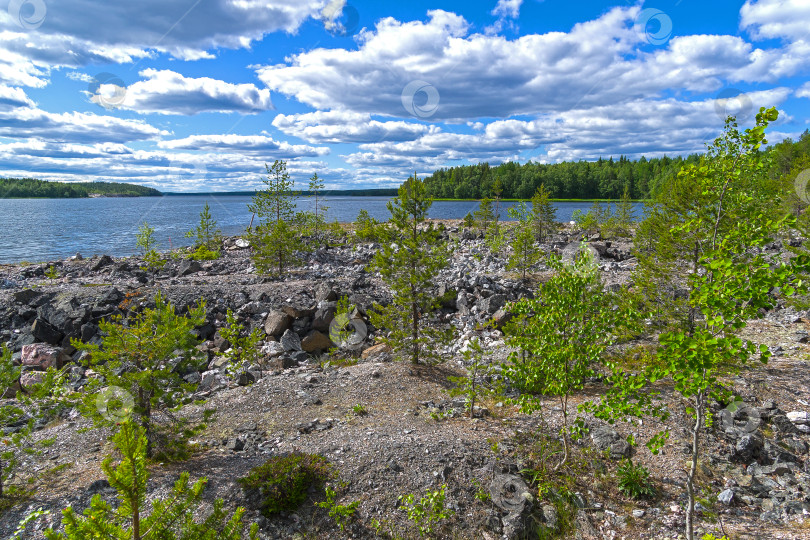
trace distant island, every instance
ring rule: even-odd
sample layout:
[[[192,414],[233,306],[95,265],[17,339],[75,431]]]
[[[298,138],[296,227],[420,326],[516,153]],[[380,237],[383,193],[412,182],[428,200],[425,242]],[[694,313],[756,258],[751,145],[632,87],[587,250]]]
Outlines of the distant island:
[[[30,178],[17,179],[13,178],[0,178],[0,199],[23,198],[83,198],[106,197],[142,197],[163,196],[161,192],[153,188],[126,183],[106,182],[93,182],[71,183],[46,181]]]
[[[372,189],[351,189],[335,190],[327,189],[321,190],[317,193],[322,196],[343,196],[364,197],[371,196],[394,197],[398,195],[398,188],[374,188]],[[166,192],[162,195],[169,196],[209,195],[216,196],[253,196],[258,192],[254,190],[252,191],[207,192],[196,192],[192,193],[182,192]],[[314,192],[303,190],[294,190],[297,195],[302,196],[313,196]]]

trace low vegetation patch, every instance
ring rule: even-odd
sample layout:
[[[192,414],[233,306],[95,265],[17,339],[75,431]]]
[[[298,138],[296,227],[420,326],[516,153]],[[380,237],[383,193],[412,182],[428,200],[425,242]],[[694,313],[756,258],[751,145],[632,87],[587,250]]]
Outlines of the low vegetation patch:
[[[304,502],[310,489],[320,489],[333,474],[332,468],[326,458],[320,455],[294,452],[286,455],[272,457],[262,465],[253,468],[247,476],[238,480],[248,497],[256,497],[260,499],[259,507],[262,513],[268,517],[280,512],[294,510]]]

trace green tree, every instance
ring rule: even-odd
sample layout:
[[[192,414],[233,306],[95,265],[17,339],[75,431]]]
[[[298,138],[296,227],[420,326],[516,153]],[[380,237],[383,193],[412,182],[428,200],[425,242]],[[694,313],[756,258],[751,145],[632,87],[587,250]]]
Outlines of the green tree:
[[[510,305],[509,309],[516,317],[505,326],[506,343],[514,350],[509,357],[510,362],[504,366],[504,374],[521,393],[517,402],[523,412],[530,413],[539,410],[543,396],[558,396],[563,416],[561,432],[564,449],[563,459],[556,465],[556,470],[567,462],[570,452],[570,434],[577,433],[580,423],[570,421],[569,400],[571,394],[583,388],[587,379],[595,375],[595,366],[601,360],[606,348],[614,343],[623,327],[634,320],[629,309],[616,294],[606,291],[601,283],[598,270],[586,250],[576,256],[572,264],[566,264],[555,257],[549,258],[549,265],[556,270],[555,274],[537,293],[534,299],[524,298]]]
[[[477,336],[469,341],[469,344],[462,354],[468,365],[467,369],[468,375],[460,377],[448,377],[449,381],[457,385],[449,392],[451,396],[463,395],[466,399],[465,408],[470,418],[474,417],[476,403],[480,398],[495,393],[501,389],[488,382],[492,371],[490,365],[484,361],[484,351]]]
[[[237,372],[242,372],[247,370],[250,365],[257,362],[260,354],[259,345],[263,340],[263,334],[260,328],[254,328],[251,332],[247,332],[243,324],[238,321],[232,310],[228,309],[226,316],[226,325],[220,329],[220,335],[230,343],[230,347],[224,354],[231,361],[233,370]]]
[[[481,233],[486,233],[494,221],[495,217],[493,209],[493,200],[488,198],[483,198],[479,204],[479,209],[474,212],[474,216],[477,227]]]
[[[195,520],[195,515],[202,503],[202,494],[208,481],[204,477],[189,486],[189,474],[185,471],[176,482],[169,497],[147,502],[147,484],[149,476],[146,459],[148,443],[143,428],[126,421],[112,439],[122,457],[121,462],[114,467],[111,457],[106,457],[101,466],[111,486],[117,490],[119,504],[114,507],[102,499],[100,495],[94,495],[83,515],[77,514],[70,506],[63,510],[64,534],[49,529],[45,533],[47,540],[85,540],[89,539],[110,540],[242,540],[244,532],[243,517],[245,510],[240,506],[230,518],[223,508],[223,499],[217,499],[213,506],[213,511],[202,521]],[[258,539],[258,525],[253,523],[247,536],[250,540]]]
[[[518,205],[511,207],[508,211],[510,216],[517,220],[517,224],[513,230],[513,236],[511,242],[512,252],[507,263],[507,268],[521,272],[522,279],[526,280],[526,272],[537,264],[541,257],[541,252],[535,242],[535,233],[532,227],[532,223],[533,214],[528,211],[524,202],[520,202]]]
[[[494,200],[494,223],[495,227],[498,227],[500,219],[500,208],[501,198],[503,194],[504,188],[502,180],[500,176],[496,176],[495,180],[493,183],[491,190]]]
[[[653,252],[665,255],[673,272],[683,272],[686,291],[682,320],[675,320],[659,337],[658,361],[644,375],[650,384],[665,379],[671,380],[676,391],[690,402],[692,453],[686,484],[688,497],[686,535],[688,540],[694,539],[695,477],[698,469],[701,436],[709,423],[709,405],[712,400],[727,400],[730,392],[720,379],[735,372],[752,357],[766,363],[771,352],[764,346],[739,336],[749,320],[760,318],[778,302],[775,289],[787,296],[807,289],[798,276],[810,268],[810,259],[805,255],[786,259],[762,249],[787,227],[793,226],[795,219],[793,215],[773,216],[773,201],[762,202],[763,193],[772,194],[765,174],[768,168],[766,154],[759,151],[765,141],[765,128],[779,116],[776,109],[761,108],[756,118],[756,127],[739,132],[734,120],[729,118],[724,133],[710,146],[706,157],[697,164],[685,167],[678,175],[676,188],[699,194],[701,204],[695,205],[680,197],[670,205],[660,205],[654,226],[666,234],[662,239],[668,249]],[[625,413],[609,395],[601,414],[608,419],[617,411]],[[632,378],[619,376],[613,392],[632,396],[623,380],[631,381],[630,386],[636,385]]]
[[[435,354],[438,348],[435,340],[445,340],[449,335],[425,324],[432,311],[438,307],[439,301],[432,293],[438,272],[447,265],[450,255],[447,241],[442,239],[440,231],[431,223],[426,224],[428,212],[433,200],[427,196],[423,181],[414,176],[401,185],[398,191],[398,197],[387,203],[391,217],[383,246],[375,255],[372,265],[392,291],[393,301],[387,306],[376,305],[370,316],[375,327],[388,329],[389,334],[384,340],[396,351],[406,351],[413,363]]]
[[[293,191],[294,183],[287,172],[285,161],[276,160],[272,166],[265,164],[268,175],[263,180],[265,189],[256,193],[248,206],[249,210],[259,217],[260,224],[250,236],[251,243],[254,247],[253,259],[258,270],[263,273],[272,272],[281,275],[286,267],[298,264],[297,254],[303,247],[300,241],[300,228],[296,226],[301,217],[295,214],[295,199],[298,194]]]
[[[545,188],[545,184],[541,184],[531,199],[532,206],[531,219],[531,223],[534,230],[535,239],[542,242],[557,230],[556,214],[556,210],[550,199],[550,192]]]
[[[146,264],[146,268],[153,270],[162,267],[165,263],[156,249],[157,242],[154,236],[155,229],[150,226],[146,221],[140,226],[136,236],[136,246],[140,248]]]
[[[116,422],[130,412],[124,395],[122,403],[123,410],[98,416],[99,403],[117,395],[110,388],[121,388],[132,397],[131,412],[146,432],[148,441],[148,454],[150,458],[158,435],[155,413],[163,413],[174,423],[175,418],[167,413],[182,400],[184,391],[190,391],[193,387],[185,383],[178,373],[186,365],[195,360],[195,346],[200,342],[193,332],[194,328],[204,324],[206,317],[205,303],[201,301],[185,315],[177,315],[173,305],[157,293],[154,308],[146,308],[124,322],[120,315],[98,324],[103,335],[101,344],[71,340],[72,345],[79,350],[89,353],[85,364],[101,376],[90,380],[87,388],[88,392],[87,410],[100,422]],[[95,395],[102,387],[107,389]]]
[[[217,221],[212,218],[208,202],[206,202],[204,207],[200,214],[200,222],[195,229],[186,233],[186,237],[195,239],[194,246],[195,252],[192,258],[203,260],[212,260],[218,258],[222,240],[221,230],[217,228]]]
[[[610,232],[612,236],[618,236],[627,237],[631,236],[633,226],[635,219],[633,204],[629,191],[629,187],[625,186],[622,196],[618,204],[615,212],[613,216],[612,228]]]
[[[361,209],[359,212],[355,222],[355,234],[358,239],[369,241],[377,241],[381,231],[379,222],[375,219],[371,217],[367,210]]]

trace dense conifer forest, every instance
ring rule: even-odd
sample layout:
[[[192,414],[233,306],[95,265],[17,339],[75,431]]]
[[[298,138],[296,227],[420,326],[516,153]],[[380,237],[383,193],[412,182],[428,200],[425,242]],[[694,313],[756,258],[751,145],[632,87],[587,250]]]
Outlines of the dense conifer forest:
[[[666,157],[647,159],[643,157],[634,161],[621,156],[617,159],[609,158],[591,162],[584,161],[553,164],[542,164],[529,161],[523,165],[513,162],[492,166],[486,163],[440,169],[425,179],[429,194],[435,198],[460,199],[478,199],[492,196],[492,186],[499,177],[503,187],[502,198],[530,199],[540,185],[544,185],[553,199],[620,199],[627,185],[631,197],[635,199],[647,199],[653,197],[668,178],[672,177],[686,164],[698,163],[700,155],[694,154],[686,157]],[[798,141],[788,139],[765,150],[771,153],[773,174],[785,174],[804,156],[810,156],[810,131],[805,131]]]
[[[92,196],[123,197],[160,196],[161,192],[152,188],[132,184],[103,182],[69,183],[45,181],[31,178],[16,179],[12,178],[0,178],[0,198],[87,198]]]

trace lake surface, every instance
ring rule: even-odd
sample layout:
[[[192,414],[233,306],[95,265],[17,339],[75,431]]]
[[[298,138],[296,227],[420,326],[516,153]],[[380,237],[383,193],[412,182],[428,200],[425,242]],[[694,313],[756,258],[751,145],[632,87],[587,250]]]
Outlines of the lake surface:
[[[212,215],[224,235],[236,235],[244,231],[252,219],[247,207],[252,197],[243,196],[189,195],[136,198],[59,199],[0,199],[0,263],[25,261],[34,262],[63,259],[78,252],[87,257],[97,254],[124,256],[136,253],[135,235],[141,223],[148,222],[153,228],[161,250],[190,244],[183,235],[199,223],[199,214],[206,202],[210,205]],[[374,218],[385,222],[390,216],[386,206],[390,199],[386,197],[327,197],[327,219],[350,222],[355,220],[359,211],[364,208]],[[478,208],[478,203],[473,201],[436,201],[431,208],[430,218],[459,219]],[[576,210],[588,211],[591,202],[556,202],[558,221],[569,221]],[[311,198],[301,198],[298,203],[299,209],[311,209]],[[516,203],[502,203],[502,219],[509,219],[505,210]],[[642,206],[638,204],[636,214],[640,215]]]

